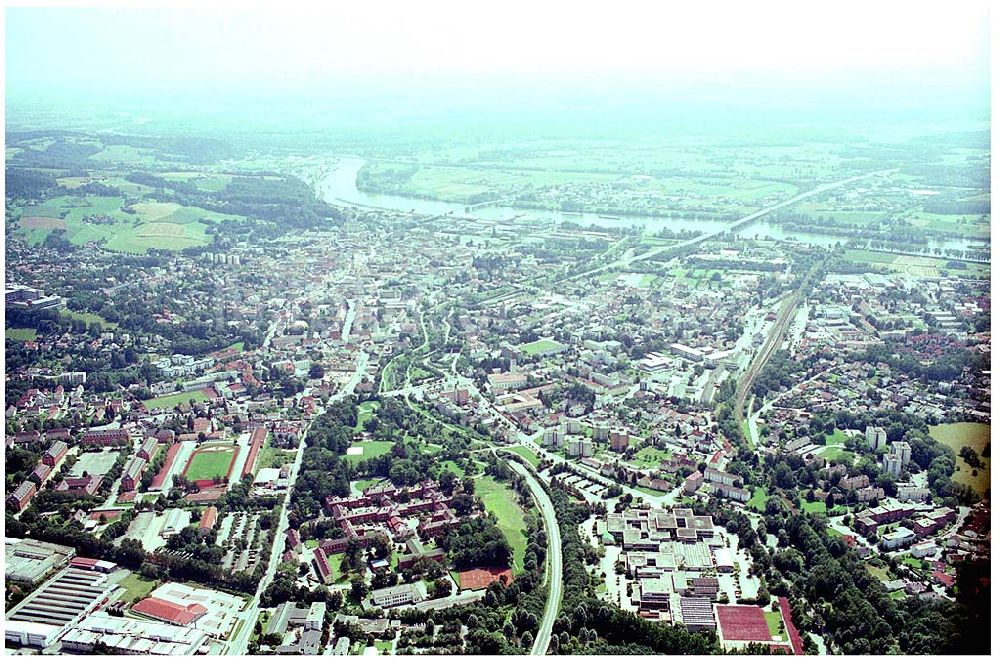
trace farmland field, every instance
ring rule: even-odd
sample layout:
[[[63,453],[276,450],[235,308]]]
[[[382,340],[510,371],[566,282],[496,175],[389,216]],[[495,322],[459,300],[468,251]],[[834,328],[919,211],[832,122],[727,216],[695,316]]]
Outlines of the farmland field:
[[[65,230],[66,239],[74,245],[81,245],[91,242],[102,242],[108,250],[129,253],[145,253],[147,249],[179,250],[209,244],[205,222],[215,222],[228,218],[240,219],[239,215],[225,215],[194,207],[183,207],[175,203],[145,202],[136,203],[133,207],[123,209],[124,200],[116,196],[67,195],[49,199],[40,205],[15,209],[20,215],[17,231],[29,244],[38,245],[55,229]]]
[[[519,573],[523,568],[523,564],[527,543],[527,538],[524,532],[525,525],[524,514],[517,503],[515,494],[511,489],[489,476],[475,477],[475,489],[488,511],[496,516],[498,520],[498,525],[513,550],[513,570]]]
[[[185,471],[185,477],[192,481],[212,479],[216,477],[225,477],[227,473],[236,450],[234,446],[226,448],[199,449],[192,457]]]
[[[864,249],[851,249],[844,252],[845,258],[854,262],[869,263],[914,276],[923,277],[934,277],[941,276],[943,272],[954,273],[959,273],[978,278],[989,278],[989,265],[972,262],[963,262],[965,270],[955,270],[947,267],[949,260],[933,257],[896,254]]]
[[[990,485],[990,457],[981,458],[985,465],[984,469],[978,470],[976,476],[972,475],[973,469],[961,457],[957,455],[963,446],[968,446],[980,454],[990,440],[990,425],[982,423],[962,422],[930,426],[929,431],[933,438],[953,449],[956,454],[956,470],[952,477],[956,482],[969,486],[981,496]]]

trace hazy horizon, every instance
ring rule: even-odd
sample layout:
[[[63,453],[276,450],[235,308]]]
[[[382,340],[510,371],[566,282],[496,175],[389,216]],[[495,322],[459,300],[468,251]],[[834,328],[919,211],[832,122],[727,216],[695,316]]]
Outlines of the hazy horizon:
[[[313,124],[393,124],[406,121],[463,122],[462,114],[517,115],[577,119],[592,116],[642,128],[675,123],[688,127],[714,117],[717,124],[876,124],[922,120],[937,122],[989,122],[989,13],[985,4],[961,3],[945,12],[891,3],[859,12],[861,5],[849,4],[835,8],[804,9],[787,5],[782,22],[745,8],[727,7],[721,17],[706,9],[653,9],[632,5],[612,14],[590,10],[557,17],[547,8],[489,14],[457,5],[431,18],[410,7],[292,8],[280,11],[256,5],[235,15],[218,6],[143,9],[11,8],[6,11],[7,120],[10,130],[29,129],[45,117],[41,110],[139,114],[148,118],[273,116]],[[560,31],[540,28],[556,18],[566,27]],[[475,27],[488,18],[489,31]]]

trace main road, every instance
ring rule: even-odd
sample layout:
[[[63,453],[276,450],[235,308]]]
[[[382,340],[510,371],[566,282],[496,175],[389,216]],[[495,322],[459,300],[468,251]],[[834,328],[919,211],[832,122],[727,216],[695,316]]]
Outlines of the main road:
[[[559,611],[562,595],[562,547],[561,536],[553,505],[548,495],[533,474],[517,461],[507,461],[510,467],[524,478],[543,516],[547,539],[548,552],[546,556],[549,580],[549,592],[547,602],[531,652],[533,656],[543,655],[547,653],[551,639],[553,625]]]
[[[288,526],[288,516],[290,501],[296,480],[300,470],[306,444],[306,439],[309,429],[323,411],[321,408],[303,430],[289,477],[289,486],[282,504],[279,522],[274,532],[274,539],[267,568],[255,594],[238,616],[239,632],[231,634],[224,650],[226,655],[242,656],[246,654],[250,637],[254,634],[254,624],[258,621],[260,610],[260,600],[264,592],[274,579],[284,546],[284,533]],[[355,373],[339,392],[329,398],[331,403],[350,395],[366,371],[368,355],[363,352],[359,355]]]

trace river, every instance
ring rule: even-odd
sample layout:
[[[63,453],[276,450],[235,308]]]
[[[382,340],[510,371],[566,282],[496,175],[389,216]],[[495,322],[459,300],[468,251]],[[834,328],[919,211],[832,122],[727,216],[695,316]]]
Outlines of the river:
[[[486,205],[467,212],[464,204],[389,194],[368,193],[360,191],[356,184],[357,175],[366,160],[356,157],[344,157],[338,161],[335,168],[324,175],[317,184],[318,193],[326,201],[332,204],[377,208],[431,215],[453,215],[500,221],[519,217],[527,221],[552,222],[571,222],[587,227],[592,225],[603,228],[626,228],[638,225],[653,233],[667,228],[678,231],[714,232],[732,222],[723,220],[621,215],[611,218],[592,213],[572,213],[505,206]],[[793,231],[775,223],[759,220],[737,231],[738,236],[746,238],[768,238],[780,240],[796,240],[809,244],[826,247],[847,243],[849,237],[829,234]],[[943,238],[928,242],[928,248],[968,250],[983,242],[965,238]]]

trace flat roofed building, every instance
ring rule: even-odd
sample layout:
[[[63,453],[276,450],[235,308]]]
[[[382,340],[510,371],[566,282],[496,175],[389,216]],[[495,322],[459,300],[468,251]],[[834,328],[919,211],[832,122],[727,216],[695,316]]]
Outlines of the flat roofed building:
[[[63,651],[72,653],[93,651],[99,646],[113,654],[132,655],[195,655],[207,643],[208,635],[200,629],[121,617],[115,617],[101,611],[88,616],[65,634],[60,640]]]
[[[90,611],[104,599],[116,585],[110,582],[106,574],[67,567],[30,595],[6,615],[5,624],[8,639],[23,644],[29,644],[32,637],[37,641],[44,636],[50,639]],[[36,626],[24,626],[29,623]]]
[[[716,631],[716,621],[712,601],[706,597],[680,597],[679,602],[680,609],[679,620],[675,619],[685,625],[689,631]]]
[[[35,583],[54,569],[64,566],[75,553],[74,548],[31,539],[5,539],[5,578],[14,581]]]

